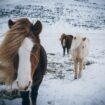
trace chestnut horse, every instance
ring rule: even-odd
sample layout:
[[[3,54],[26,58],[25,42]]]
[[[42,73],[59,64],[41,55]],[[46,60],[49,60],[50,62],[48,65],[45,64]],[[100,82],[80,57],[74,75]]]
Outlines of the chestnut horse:
[[[20,92],[22,99],[22,105],[30,105],[32,101],[32,105],[36,105],[36,99],[38,94],[38,90],[41,83],[46,70],[47,64],[47,56],[45,50],[41,44],[40,45],[40,40],[39,35],[42,30],[42,25],[40,21],[38,21],[34,24],[33,24],[26,18],[22,18],[15,21],[9,20],[8,23],[9,27],[9,31],[7,32],[3,41],[0,47],[0,82],[5,84],[15,86]],[[30,96],[31,98],[31,99],[29,98]]]
[[[72,35],[67,35],[63,33],[64,34],[62,34],[60,39],[63,50],[63,56],[65,56],[65,51],[67,48],[67,54],[69,54],[69,50],[70,50],[73,37]]]
[[[81,77],[83,68],[85,68],[85,63],[84,62],[89,53],[89,39],[85,37],[79,36],[75,36],[72,41],[71,49],[71,53],[74,63],[74,73],[75,71],[74,79],[77,79],[78,76],[80,78]],[[79,74],[78,71],[78,65],[79,67]]]

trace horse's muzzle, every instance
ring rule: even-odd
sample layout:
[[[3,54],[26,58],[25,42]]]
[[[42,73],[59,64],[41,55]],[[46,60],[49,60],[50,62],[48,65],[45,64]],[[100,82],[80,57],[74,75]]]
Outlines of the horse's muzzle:
[[[30,88],[31,84],[31,82],[30,80],[28,85],[23,87],[24,86],[20,86],[18,81],[17,80],[17,85],[20,91],[26,91]]]

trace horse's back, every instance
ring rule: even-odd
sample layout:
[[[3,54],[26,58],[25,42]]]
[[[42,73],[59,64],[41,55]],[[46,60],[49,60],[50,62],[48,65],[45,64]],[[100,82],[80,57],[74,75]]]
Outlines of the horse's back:
[[[73,35],[66,35],[72,40],[73,39]]]

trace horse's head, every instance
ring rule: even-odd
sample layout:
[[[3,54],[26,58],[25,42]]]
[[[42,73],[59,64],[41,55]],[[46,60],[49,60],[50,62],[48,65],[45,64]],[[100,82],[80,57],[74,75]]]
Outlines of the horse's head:
[[[64,45],[66,37],[66,36],[67,35],[63,33],[60,38],[61,44],[62,46],[66,46]]]
[[[24,38],[22,41],[20,46],[18,50],[19,60],[17,74],[17,78],[15,82],[19,89],[20,90],[24,91],[28,89],[29,89],[30,85],[31,87],[33,75],[37,66],[39,60],[40,42],[39,35],[42,30],[42,25],[40,21],[38,21],[34,24],[32,24],[27,18],[23,19],[25,18],[15,21],[9,20],[8,23],[9,28],[12,29],[13,27],[13,30],[15,26],[16,28],[16,25],[20,24],[24,25],[24,27],[20,27],[20,30],[24,29],[23,30],[22,32],[24,33],[24,31],[25,29],[27,33],[25,33]],[[22,34],[18,34],[21,35],[22,35]]]
[[[26,32],[25,37],[31,37],[31,39],[35,39],[35,37],[39,37],[38,36],[42,30],[42,25],[40,21],[39,20],[33,25],[27,18],[23,18],[15,21],[12,21],[10,18],[8,21],[8,25],[10,29],[10,30],[14,31],[13,30],[20,32],[18,31],[22,31],[23,33],[19,35],[23,36],[24,33],[25,31]]]
[[[64,39],[66,36],[66,35],[67,34],[63,33],[62,32],[60,40]]]
[[[74,36],[72,40],[71,50],[76,49],[79,45],[80,47],[81,43],[84,43],[87,38],[85,37],[83,37],[79,35],[78,36]]]

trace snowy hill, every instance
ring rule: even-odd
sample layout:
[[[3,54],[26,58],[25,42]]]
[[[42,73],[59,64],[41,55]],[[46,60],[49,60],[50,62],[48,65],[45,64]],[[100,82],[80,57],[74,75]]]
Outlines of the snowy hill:
[[[64,23],[70,25],[68,26],[77,27],[82,27],[88,29],[104,29],[105,27],[105,5],[95,3],[91,3],[86,0],[72,0],[71,2],[67,0],[67,2],[63,0],[60,3],[60,0],[59,0],[55,2],[50,0],[47,0],[47,2],[45,2],[42,0],[42,3],[40,0],[35,2],[35,0],[29,0],[33,2],[27,2],[19,4],[20,2],[12,4],[12,2],[8,2],[4,3],[1,2],[0,9],[0,18],[13,18],[24,17],[28,17],[34,20],[37,19],[43,20],[41,21],[43,22],[51,25],[54,24],[59,21],[63,21]]]

